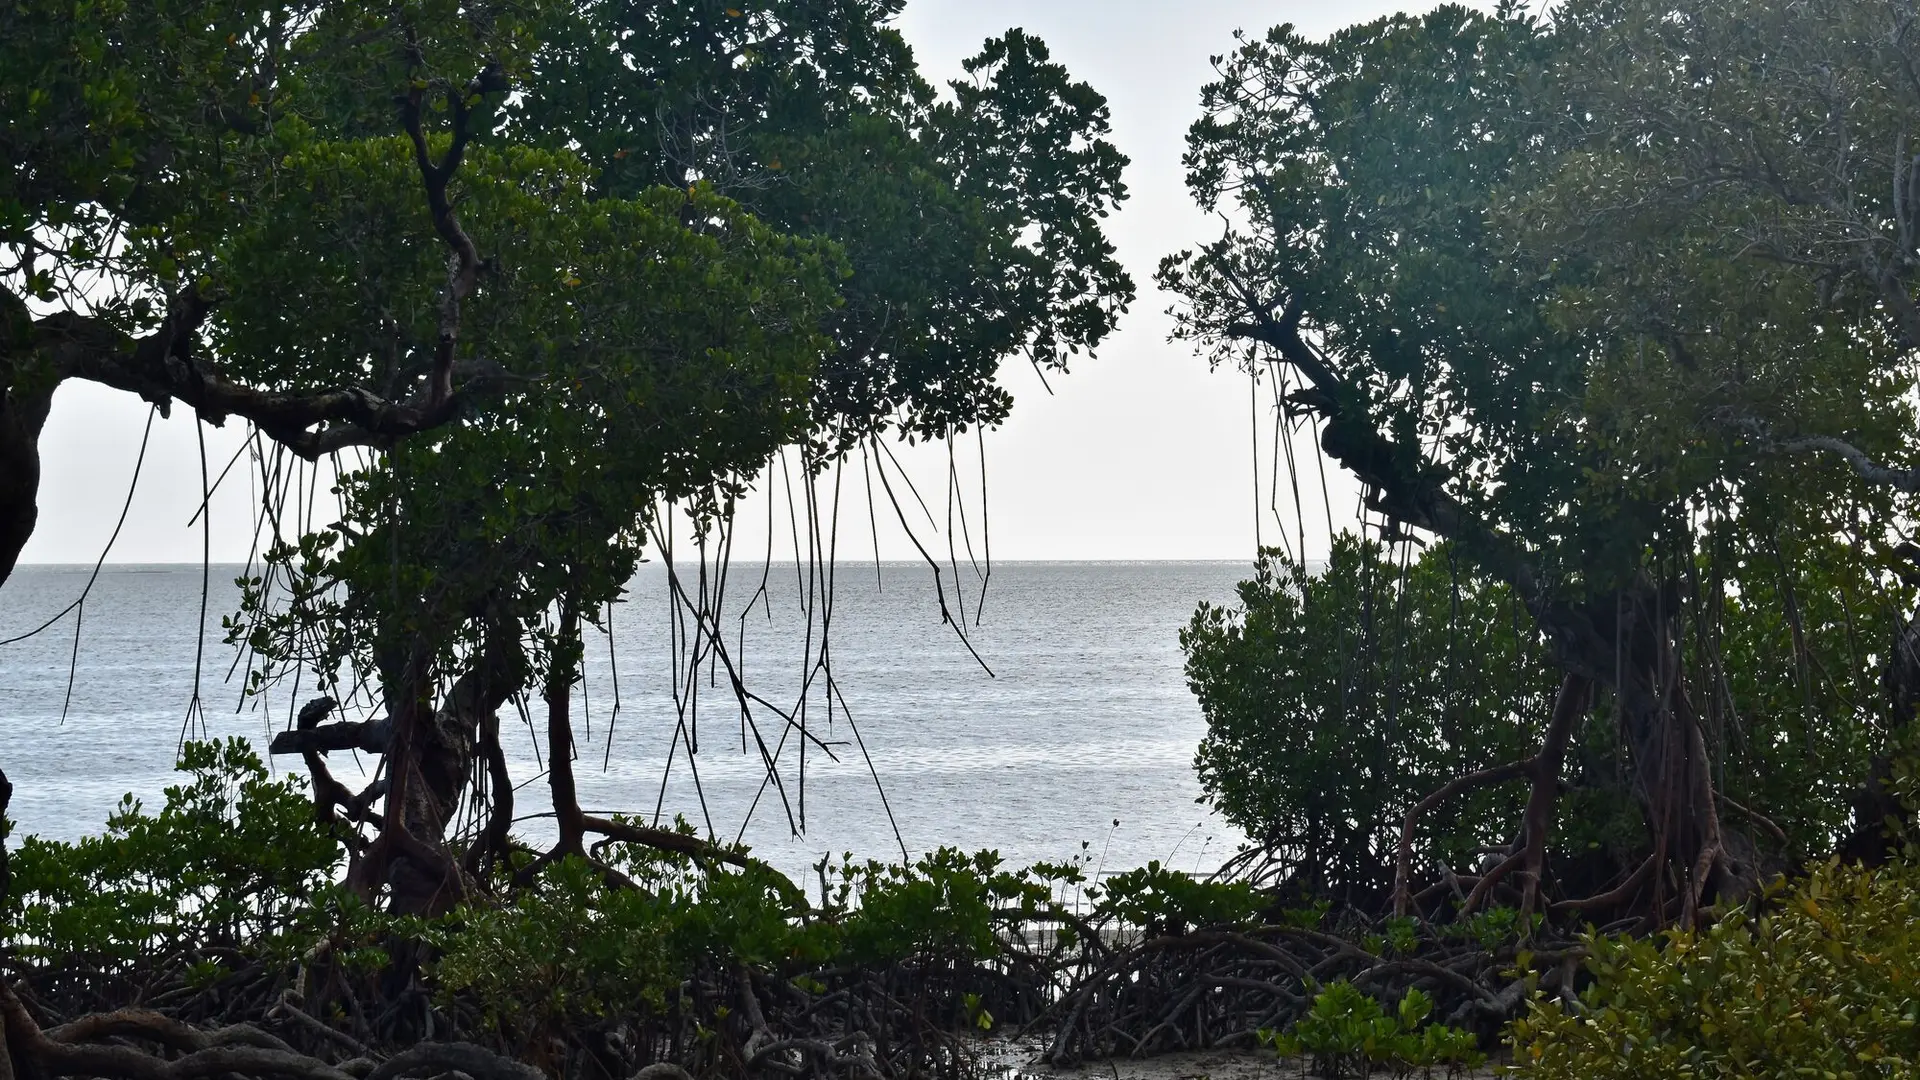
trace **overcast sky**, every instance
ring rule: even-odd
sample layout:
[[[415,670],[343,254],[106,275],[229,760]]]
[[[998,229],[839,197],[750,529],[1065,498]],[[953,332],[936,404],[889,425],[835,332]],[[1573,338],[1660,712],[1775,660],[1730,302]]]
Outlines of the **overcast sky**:
[[[1393,3],[1252,2],[1248,0],[910,0],[902,25],[928,76],[941,80],[960,75],[960,62],[986,38],[1018,25],[1043,38],[1070,71],[1108,95],[1117,146],[1133,160],[1126,177],[1132,196],[1109,225],[1121,257],[1140,287],[1140,298],[1098,355],[1053,380],[1051,397],[1027,365],[1010,363],[1002,374],[1017,403],[1009,424],[986,438],[992,552],[995,559],[1249,559],[1253,551],[1256,509],[1249,388],[1243,375],[1214,373],[1185,347],[1168,343],[1167,297],[1152,288],[1151,273],[1160,256],[1210,236],[1215,227],[1186,198],[1179,161],[1186,128],[1196,116],[1198,89],[1211,75],[1208,57],[1232,48],[1231,31],[1291,22],[1315,36],[1407,6]],[[148,407],[132,396],[71,381],[59,391],[44,437],[40,521],[24,562],[92,562],[113,533],[133,472]],[[124,529],[109,558],[117,562],[199,561],[202,531],[188,524],[201,498],[201,467],[194,426],[183,409],[170,421],[157,421]],[[212,500],[211,554],[216,561],[244,561],[252,539],[253,494],[244,457]],[[944,450],[903,455],[937,518],[944,518],[946,458]],[[217,476],[240,445],[241,428],[205,429],[208,467]],[[970,445],[960,461],[970,514],[977,529],[978,459]],[[885,557],[911,557],[907,538],[883,525],[879,545]],[[873,543],[865,529],[842,541],[842,557],[870,558]],[[1324,550],[1324,509],[1310,502],[1309,548]],[[1352,487],[1335,476],[1335,520],[1352,516]],[[1290,495],[1283,500],[1287,532],[1294,532]],[[1260,528],[1271,544],[1276,525],[1270,513]],[[865,499],[850,475],[847,498]],[[1270,460],[1271,445],[1263,435],[1261,456]]]

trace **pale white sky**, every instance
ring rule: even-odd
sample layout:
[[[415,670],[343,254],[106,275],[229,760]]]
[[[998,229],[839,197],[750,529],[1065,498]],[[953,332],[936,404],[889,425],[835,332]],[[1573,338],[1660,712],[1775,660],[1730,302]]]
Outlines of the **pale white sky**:
[[[1116,144],[1133,160],[1126,177],[1132,196],[1110,223],[1110,232],[1140,288],[1140,298],[1097,357],[1052,380],[1051,397],[1028,366],[1014,361],[1002,372],[1017,401],[1010,423],[986,438],[992,552],[995,559],[1251,559],[1257,505],[1247,379],[1227,371],[1213,374],[1186,347],[1167,343],[1169,298],[1152,288],[1152,270],[1162,255],[1212,235],[1217,227],[1196,210],[1185,193],[1179,161],[1186,128],[1197,115],[1198,88],[1211,77],[1208,56],[1231,50],[1234,28],[1257,32],[1286,21],[1315,36],[1410,4],[1159,0],[910,0],[902,25],[928,76],[945,81],[987,36],[1018,25],[1043,38],[1069,70],[1108,96]],[[133,469],[148,406],[135,398],[89,384],[69,383],[58,393],[44,437],[40,521],[22,561],[69,563],[95,560],[114,529]],[[171,421],[157,422],[124,530],[110,557],[115,562],[199,561],[203,540],[199,526],[187,527],[201,496],[200,458],[193,426],[182,409]],[[243,562],[250,546],[254,506],[244,457],[213,500],[211,547],[214,561]],[[897,448],[942,523],[946,452]],[[239,447],[243,429],[205,430],[208,466],[216,475]],[[969,444],[960,463],[970,522],[978,523],[978,460]],[[1311,552],[1325,551],[1325,519],[1315,481],[1306,531]],[[1335,524],[1351,519],[1354,489],[1345,477],[1332,475]],[[842,558],[871,557],[873,540],[843,523]],[[906,537],[882,522],[880,549],[885,558],[913,557]],[[864,498],[854,473],[848,483],[843,518],[864,518]],[[1295,533],[1290,493],[1281,498],[1287,533]],[[1261,526],[1263,539],[1273,544],[1277,524],[1269,513]],[[1260,457],[1271,462],[1272,444],[1262,435]]]

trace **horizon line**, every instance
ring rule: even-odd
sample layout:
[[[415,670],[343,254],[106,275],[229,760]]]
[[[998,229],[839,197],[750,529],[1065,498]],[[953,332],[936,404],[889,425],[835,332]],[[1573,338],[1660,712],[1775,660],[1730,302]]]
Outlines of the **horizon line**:
[[[983,560],[977,565],[994,567],[1015,565],[1154,564],[1253,564],[1253,558],[1178,556],[1153,557],[1135,556],[1131,557],[1076,557],[996,558],[989,564]],[[108,560],[100,564],[103,569],[137,567],[197,568],[203,565],[214,567],[243,567],[250,564],[239,561],[162,560]],[[833,559],[833,565],[843,566],[929,568],[927,561],[914,559],[867,559]],[[50,569],[93,569],[94,562],[22,561],[15,564],[17,568]],[[770,564],[776,566],[808,565],[804,561],[787,558],[770,560]],[[730,566],[769,565],[769,560],[739,560]],[[651,559],[641,562],[641,568],[666,565],[666,560]],[[938,563],[940,570],[953,569],[954,563]],[[974,563],[959,564],[971,568]],[[826,559],[815,565],[825,565]],[[681,565],[695,565],[689,561]]]

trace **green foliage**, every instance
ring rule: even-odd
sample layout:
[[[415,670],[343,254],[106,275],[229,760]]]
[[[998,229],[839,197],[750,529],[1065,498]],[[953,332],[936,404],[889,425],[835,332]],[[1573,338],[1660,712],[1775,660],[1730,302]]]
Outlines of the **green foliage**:
[[[1387,947],[1396,953],[1411,953],[1417,946],[1418,922],[1410,917],[1402,916],[1391,916],[1386,920],[1384,937]]]
[[[1379,888],[1391,870],[1402,818],[1417,799],[1466,771],[1520,759],[1533,751],[1557,680],[1509,591],[1471,573],[1442,546],[1400,563],[1379,545],[1341,536],[1326,567],[1315,574],[1276,551],[1264,552],[1252,579],[1240,584],[1238,609],[1203,605],[1180,637],[1187,656],[1186,672],[1209,725],[1195,762],[1206,797],[1233,823],[1286,855],[1303,886],[1331,890]],[[1464,794],[1421,822],[1420,846],[1458,865],[1470,850],[1504,841],[1524,795],[1511,789]]]
[[[1864,0],[1751,7],[1719,0],[1581,0],[1544,14],[1511,2],[1482,13],[1451,5],[1357,25],[1316,42],[1285,26],[1238,41],[1204,95],[1184,161],[1195,202],[1229,221],[1214,239],[1164,260],[1159,281],[1179,297],[1177,334],[1220,363],[1273,374],[1289,421],[1306,418],[1324,453],[1356,476],[1385,536],[1443,541],[1473,596],[1496,581],[1542,631],[1555,669],[1599,690],[1565,757],[1549,879],[1601,881],[1639,864],[1651,822],[1681,821],[1660,804],[1686,790],[1695,837],[1711,812],[1736,839],[1718,853],[1711,876],[1738,892],[1772,856],[1820,853],[1847,827],[1852,793],[1885,740],[1887,648],[1912,611],[1913,517],[1920,265],[1911,258],[1920,202],[1907,129],[1920,83],[1883,74],[1920,67],[1910,16]],[[1190,629],[1189,672],[1215,734],[1199,764],[1220,809],[1293,861],[1310,887],[1377,883],[1399,812],[1446,779],[1523,756],[1544,718],[1545,671],[1466,687],[1478,711],[1439,745],[1470,748],[1457,764],[1438,768],[1428,719],[1437,677],[1457,666],[1417,622],[1387,623],[1396,601],[1364,587],[1313,592],[1277,571],[1252,584],[1240,618],[1207,614]],[[1472,792],[1416,842],[1444,858],[1512,840],[1511,792]],[[1705,744],[1683,769],[1658,741],[1680,729]],[[1407,671],[1369,669],[1404,652]],[[1442,612],[1433,592],[1408,608]]]
[[[296,385],[354,377],[405,388],[447,347],[493,391],[467,398],[456,423],[381,450],[339,477],[340,524],[271,545],[229,634],[250,651],[254,691],[302,668],[336,698],[367,677],[391,713],[444,708],[470,740],[514,693],[570,682],[579,653],[578,619],[593,624],[629,583],[666,505],[680,508],[702,533],[727,517],[754,477],[781,449],[796,446],[812,471],[869,437],[942,438],[1004,420],[1010,403],[995,374],[1016,355],[1058,369],[1105,338],[1133,293],[1100,220],[1125,195],[1103,98],[1052,60],[1044,44],[1016,30],[986,43],[948,98],[937,100],[892,24],[900,5],[890,0],[767,3],[734,8],[702,0],[647,5],[529,3],[494,12],[470,59],[497,62],[511,93],[468,94],[457,48],[391,49],[425,14],[342,3],[295,36],[302,137],[274,152],[275,199],[234,212],[203,260],[226,297],[212,343],[261,378]],[[464,149],[447,194],[485,267],[448,336],[447,222],[436,218],[413,135],[369,105],[403,89],[446,112],[424,135],[429,160]],[[442,802],[459,801],[467,769],[432,767]],[[297,311],[279,301],[291,267],[309,286]]]
[[[1372,482],[1391,477],[1409,489],[1442,487],[1473,516],[1459,519],[1476,538],[1460,556],[1504,575],[1505,546],[1520,538],[1542,542],[1599,531],[1573,496],[1584,479],[1577,415],[1566,407],[1582,383],[1580,343],[1549,324],[1543,306],[1553,291],[1543,265],[1512,258],[1511,245],[1489,232],[1487,209],[1517,168],[1553,149],[1551,131],[1537,122],[1530,87],[1559,47],[1544,26],[1511,4],[1486,14],[1449,3],[1422,15],[1397,15],[1352,27],[1317,42],[1284,25],[1240,40],[1219,66],[1220,80],[1202,89],[1202,117],[1190,128],[1185,162],[1195,202],[1248,224],[1162,262],[1158,280],[1181,299],[1177,335],[1205,349],[1211,363],[1257,365],[1293,324],[1308,331],[1319,359],[1299,403],[1328,420],[1322,447]],[[1423,507],[1381,504],[1411,525],[1426,527]]]
[[[25,469],[55,385],[90,378],[169,406],[178,397],[216,424],[237,413],[303,457],[366,447],[339,479],[337,528],[275,518],[230,637],[250,651],[252,691],[304,667],[327,692],[371,680],[392,714],[426,706],[465,676],[487,688],[452,706],[465,742],[514,693],[568,679],[577,648],[547,614],[560,603],[591,622],[629,581],[662,505],[677,504],[708,529],[779,449],[799,445],[811,470],[868,437],[942,438],[1002,421],[1011,405],[996,372],[1011,357],[1059,370],[1104,339],[1133,295],[1101,220],[1126,193],[1104,99],[1018,29],[986,42],[944,98],[922,77],[896,28],[899,0],[619,3],[310,0],[25,2],[0,9],[0,354],[0,407],[11,468]],[[31,522],[33,476],[0,492],[22,543]]]
[[[1728,553],[1703,557],[1703,575],[1726,577],[1730,594],[1706,622],[1717,643],[1734,709],[1719,711],[1726,794],[1743,805],[1761,811],[1787,834],[1786,852],[1796,861],[1826,853],[1851,825],[1854,798],[1869,771],[1871,756],[1889,747],[1889,652],[1916,600],[1915,583],[1893,573],[1889,554],[1833,537],[1834,522],[1794,520],[1801,510],[1782,499],[1768,501],[1779,530],[1760,536],[1736,534],[1715,545]],[[1703,669],[1709,659],[1698,640],[1692,646]],[[1737,827],[1751,827],[1738,813],[1728,819]]]
[[[1003,871],[997,852],[983,851],[970,856],[955,849],[942,848],[906,866],[869,862],[860,867],[846,861],[836,870],[839,916],[837,947],[853,960],[872,963],[936,954],[974,960],[993,955],[1000,949],[996,933],[1013,921],[1023,921],[1052,908],[1054,880],[1041,871]]]
[[[667,997],[697,965],[770,964],[798,951],[804,931],[790,923],[792,886],[767,870],[716,874],[702,879],[688,868],[660,865],[646,888],[608,887],[605,874],[579,858],[568,858],[545,870],[535,887],[519,891],[505,905],[471,905],[417,929],[437,955],[430,974],[443,999],[474,1001],[488,1027],[525,1046],[573,1025],[589,1024],[641,1004],[657,1012],[665,1008]]]
[[[1443,925],[1439,929],[1440,936],[1472,941],[1487,953],[1493,953],[1504,947],[1523,940],[1537,930],[1545,916],[1536,912],[1523,922],[1517,909],[1496,905]]]
[[[686,859],[631,845],[616,845],[609,855],[630,883],[612,883],[605,872],[573,856],[553,864],[504,903],[475,902],[434,920],[377,915],[351,905],[335,910],[334,936],[357,952],[388,936],[421,943],[435,956],[427,975],[444,1003],[469,1003],[489,1028],[512,1044],[537,1048],[547,1036],[592,1025],[636,1008],[661,1013],[692,972],[757,972],[815,994],[826,992],[814,975],[823,968],[846,967],[860,971],[899,971],[927,965],[965,970],[1000,957],[1007,930],[1058,911],[1052,897],[1068,876],[1052,870],[1001,870],[998,854],[938,850],[907,866],[845,861],[833,870],[830,906],[810,911],[801,892],[785,877],[759,863],[745,870],[695,866]],[[954,1021],[984,1030],[994,1023],[978,992],[953,999]]]
[[[1684,1077],[1794,1076],[1864,1078],[1912,1076],[1920,1065],[1920,953],[1912,928],[1920,913],[1920,877],[1909,863],[1872,871],[1827,864],[1790,888],[1776,884],[1761,912],[1731,911],[1705,932],[1670,931],[1653,940],[1590,935],[1588,967],[1596,979],[1573,1004],[1537,999],[1512,1029],[1520,1075],[1549,1080],[1661,1080]]]
[[[521,224],[519,235],[490,237],[531,264],[500,287],[507,297],[462,340],[547,368],[545,393],[511,398],[466,424],[395,447],[383,459],[339,477],[345,524],[266,553],[274,572],[249,585],[231,636],[254,647],[258,685],[303,661],[328,684],[348,670],[379,671],[379,654],[424,639],[448,665],[492,635],[503,695],[553,653],[544,612],[554,598],[570,590],[590,617],[629,581],[658,498],[716,497],[715,482],[805,433],[807,389],[823,340],[814,324],[831,305],[840,264],[833,246],[779,235],[711,191],[650,191],[631,201],[585,200],[582,170],[564,154],[521,150],[502,162],[475,150],[473,162],[499,165],[500,183],[468,185],[474,206]],[[360,291],[318,311],[367,348],[381,332],[374,310],[397,292],[410,292],[426,307],[445,271],[429,261],[409,268],[398,286]],[[288,606],[267,583],[278,573],[311,599]],[[528,200],[560,203],[547,236],[532,231],[540,216]],[[401,174],[408,165],[394,145],[376,167]],[[558,263],[550,272],[533,272],[544,252]]]
[[[1427,1021],[1434,1005],[1431,998],[1417,988],[1408,990],[1389,1015],[1378,1001],[1342,979],[1318,991],[1309,1010],[1284,1033],[1262,1031],[1262,1039],[1283,1056],[1307,1055],[1318,1075],[1329,1078],[1368,1077],[1379,1069],[1401,1078],[1443,1067],[1450,1077],[1485,1061],[1472,1033]]]
[[[1310,890],[1378,889],[1390,873],[1405,813],[1424,795],[1475,769],[1520,760],[1535,752],[1557,679],[1548,651],[1510,590],[1468,570],[1445,544],[1398,562],[1386,548],[1342,536],[1325,567],[1312,573],[1269,550],[1240,589],[1237,609],[1203,605],[1182,635],[1189,679],[1209,725],[1195,761],[1205,795],[1224,816],[1292,862],[1296,883]],[[1681,645],[1698,671],[1725,667],[1723,697],[1707,699],[1726,794],[1783,830],[1783,839],[1730,812],[1724,820],[1791,858],[1827,850],[1848,829],[1855,790],[1880,739],[1886,707],[1877,658],[1861,642],[1892,638],[1913,587],[1890,582],[1881,562],[1835,540],[1757,537],[1729,525],[1703,538],[1697,573],[1718,598],[1696,610],[1702,628]],[[1551,850],[1630,865],[1643,856],[1646,833],[1611,700],[1604,697],[1580,728],[1566,761]],[[1475,850],[1506,843],[1527,791],[1522,781],[1458,794],[1417,822],[1415,854],[1459,868]]]
[[[161,812],[150,815],[129,795],[99,833],[72,844],[27,836],[12,855],[13,886],[0,925],[0,943],[31,966],[64,965],[100,972],[127,972],[171,957],[202,957],[217,967],[223,955],[296,947],[305,939],[304,913],[329,889],[340,862],[338,843],[315,823],[311,804],[298,777],[272,778],[243,740],[186,743],[177,768],[191,778],[167,789]]]
[[[1560,152],[1535,160],[1496,211],[1499,227],[1524,252],[1556,266],[1553,321],[1593,340],[1587,408],[1608,460],[1603,487],[1625,495],[1665,500],[1716,479],[1756,491],[1789,492],[1818,512],[1843,499],[1875,515],[1886,513],[1889,492],[1855,484],[1839,461],[1776,452],[1798,435],[1835,435],[1888,464],[1912,462],[1913,307],[1914,268],[1906,262],[1906,125],[1920,93],[1911,80],[1879,77],[1912,64],[1916,45],[1882,5],[1860,0],[1827,0],[1755,10],[1711,0],[1597,0],[1556,11],[1564,58],[1542,92],[1549,111],[1582,119],[1565,127]],[[1810,483],[1824,498],[1806,500]]]
[[[1279,915],[1282,924],[1296,929],[1313,930],[1321,927],[1332,908],[1332,901],[1320,897],[1304,905],[1284,908]]]
[[[1117,921],[1120,925],[1155,928],[1164,933],[1179,933],[1187,929],[1242,926],[1254,921],[1272,902],[1246,882],[1216,881],[1165,868],[1156,860],[1141,868],[1116,874],[1104,879],[1099,887],[1089,889],[1086,894],[1095,900],[1095,917]]]
[[[903,0],[777,0],[734,8],[699,0],[674,0],[645,7],[599,0],[568,8],[546,27],[540,59],[544,92],[514,105],[514,127],[546,145],[576,147],[599,172],[596,188],[614,196],[706,178],[770,223],[799,235],[831,237],[845,249],[854,270],[829,328],[836,342],[822,368],[815,398],[820,436],[836,443],[897,424],[916,436],[933,438],[1004,419],[1010,402],[992,378],[1000,360],[1022,353],[1056,370],[1103,338],[1134,293],[1099,223],[1125,191],[1120,175],[1125,159],[1109,142],[1106,101],[1052,60],[1044,43],[1016,29],[986,42],[939,100],[893,23]]]
[[[177,298],[197,287],[208,299],[221,300],[217,267],[236,228],[308,196],[281,169],[317,141],[401,134],[393,97],[413,87],[463,86],[489,64],[509,87],[527,75],[526,14],[542,6],[535,0],[488,20],[465,19],[451,0],[388,6],[367,3],[175,0],[69,3],[31,0],[0,9],[0,150],[12,166],[0,180],[0,303],[31,296],[67,322],[94,353],[91,364],[0,348],[0,384],[50,361],[55,379],[78,375],[127,389],[167,384],[138,357],[124,357],[131,336],[153,332]],[[307,290],[329,297],[346,267],[419,257],[444,265],[445,251],[423,218],[418,174],[396,187],[344,168],[333,177],[310,239],[333,257],[314,263],[289,250],[271,261],[270,288],[221,306],[215,317],[311,314]],[[215,370],[239,384],[278,390],[352,386],[389,398],[401,397],[415,373],[371,370],[318,340],[305,352],[314,368],[298,383],[244,349],[222,349]],[[376,237],[354,236],[349,223],[372,208],[395,225]],[[428,134],[451,131],[445,103],[422,118]],[[404,323],[410,305],[396,296],[388,314]],[[407,71],[401,45],[410,38],[417,64]],[[367,124],[359,110],[378,112],[378,124]],[[201,345],[196,327],[183,347]]]

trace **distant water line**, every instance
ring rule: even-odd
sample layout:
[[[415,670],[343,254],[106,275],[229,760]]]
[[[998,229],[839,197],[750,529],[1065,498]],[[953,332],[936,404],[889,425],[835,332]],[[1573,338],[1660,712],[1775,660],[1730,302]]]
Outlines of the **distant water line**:
[[[1185,870],[1208,870],[1232,853],[1243,839],[1202,805],[1190,764],[1205,727],[1183,677],[1177,634],[1200,601],[1227,602],[1247,566],[1234,563],[995,563],[984,610],[968,595],[969,639],[995,676],[989,677],[941,620],[929,573],[918,564],[843,564],[836,573],[831,645],[834,673],[910,854],[945,846],[997,849],[1013,865],[1104,852],[1109,871],[1160,859]],[[806,831],[797,837],[800,779],[793,737],[779,758],[785,797],[771,788],[729,689],[715,683],[698,689],[699,799],[682,745],[667,768],[677,722],[665,569],[644,565],[613,620],[612,638],[590,638],[577,717],[579,798],[594,811],[685,817],[729,840],[740,831],[757,852],[804,884],[821,857],[897,859],[900,846],[838,698],[830,715],[818,698],[808,711],[809,732],[833,745],[837,762],[810,748],[804,778]],[[184,729],[192,687],[202,568],[195,566],[108,566],[87,602],[71,706],[60,720],[74,644],[71,621],[0,651],[0,763],[17,787],[12,812],[20,832],[70,839],[97,830],[125,792],[156,806]],[[760,568],[734,568],[726,626],[756,693],[783,704],[798,694],[803,620],[800,576],[792,564],[775,564],[764,598],[743,621],[740,609],[760,584]],[[246,735],[260,748],[299,703],[285,689],[235,712],[240,683],[224,679],[234,658],[218,620],[238,607],[235,567],[214,567],[205,642],[206,735]],[[91,567],[25,566],[0,589],[0,638],[31,628],[73,600]],[[509,710],[502,717],[511,772],[529,814],[544,809],[544,733]],[[334,772],[352,784],[371,762],[335,754]],[[516,828],[536,842],[550,833],[547,819],[528,816]],[[763,715],[769,747],[778,741],[780,721]]]

